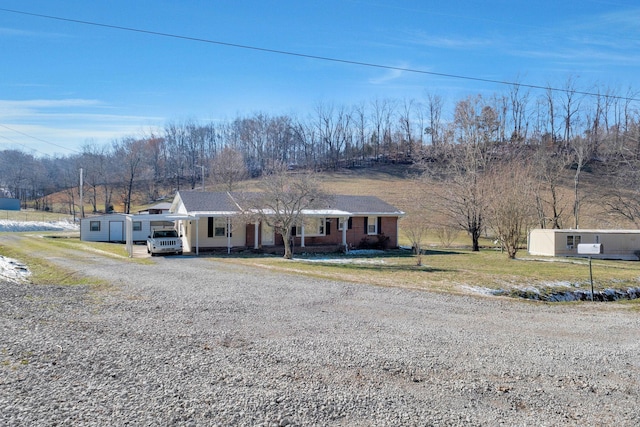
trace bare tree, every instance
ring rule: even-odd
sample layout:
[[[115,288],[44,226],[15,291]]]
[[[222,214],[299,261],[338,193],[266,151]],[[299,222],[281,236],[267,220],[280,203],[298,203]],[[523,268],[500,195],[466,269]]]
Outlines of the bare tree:
[[[520,84],[516,83],[512,87],[509,93],[509,97],[511,108],[511,113],[513,128],[511,136],[511,142],[521,144],[527,139],[527,132],[528,124],[526,120],[526,114],[529,94],[528,90],[522,94]]]
[[[430,141],[432,146],[436,146],[442,142],[442,118],[443,99],[438,95],[427,93],[427,106],[429,121],[429,126],[423,131],[430,136]]]
[[[576,125],[577,114],[580,107],[580,101],[576,95],[577,91],[575,83],[575,78],[569,77],[566,82],[563,92],[564,97],[562,105],[563,113],[564,135],[564,139],[563,137],[564,144],[568,144],[571,139],[572,139],[574,130],[574,125]]]
[[[229,147],[225,147],[213,160],[211,164],[211,173],[216,183],[224,184],[226,191],[231,192],[235,190],[238,183],[247,177],[248,173],[244,158],[241,152]]]
[[[471,239],[473,251],[479,251],[479,240],[485,225],[486,194],[484,194],[486,186],[483,185],[483,167],[481,163],[482,155],[477,152],[481,149],[470,145],[456,146],[445,161],[437,167],[431,167],[425,170],[425,178],[429,179],[433,178],[441,183],[432,195],[434,210],[440,217],[447,218],[459,228],[467,232]]]
[[[373,132],[370,139],[374,149],[374,156],[376,161],[380,159],[381,154],[389,154],[385,149],[385,145],[390,138],[390,131],[389,127],[391,123],[391,117],[394,110],[394,106],[392,101],[387,99],[384,100],[376,99],[370,103],[373,110],[371,114],[371,121]],[[385,153],[381,153],[382,150]]]
[[[564,151],[556,151],[544,146],[537,146],[531,157],[531,162],[536,177],[533,195],[537,212],[538,224],[540,228],[547,228],[558,229],[562,228],[562,221],[567,204],[561,192],[561,190],[566,169],[571,163],[571,157]]]
[[[574,219],[574,227],[579,229],[579,223],[581,199],[579,191],[580,177],[583,169],[586,163],[591,157],[591,151],[592,147],[587,139],[580,137],[575,137],[570,142],[570,148],[572,156],[572,168],[574,168],[574,177],[573,181],[574,199],[573,211]]]
[[[146,141],[132,138],[125,138],[120,141],[113,142],[114,154],[121,162],[124,190],[123,195],[124,213],[130,213],[131,207],[134,184],[140,177],[144,170],[144,160],[146,157]]]
[[[521,245],[526,242],[526,235],[529,228],[535,221],[535,208],[531,201],[533,197],[533,177],[530,168],[522,165],[522,160],[516,160],[505,164],[494,165],[491,171],[486,175],[483,185],[486,185],[487,203],[486,208],[488,224],[511,259],[515,258],[517,252]]]
[[[448,248],[452,246],[453,242],[456,238],[460,231],[458,226],[445,224],[441,224],[435,227],[435,233],[440,243],[443,247]]]
[[[454,118],[455,130],[459,144],[450,146],[440,162],[434,167],[426,169],[428,176],[442,181],[445,185],[440,186],[440,191],[433,196],[441,216],[447,217],[459,227],[467,232],[472,239],[472,251],[479,251],[479,239],[484,228],[485,212],[487,202],[483,182],[483,174],[489,162],[489,145],[496,130],[494,111],[488,106],[483,104],[481,96],[467,98],[456,105]]]
[[[405,99],[403,103],[399,117],[399,123],[401,131],[401,140],[402,146],[400,147],[400,151],[405,158],[413,158],[414,146],[416,141],[414,129],[415,126],[413,122],[414,116],[414,110],[419,108],[413,99],[409,100]]]
[[[284,259],[291,259],[293,255],[291,243],[293,228],[302,222],[304,210],[312,209],[322,204],[325,198],[315,174],[311,172],[295,173],[290,173],[284,163],[278,163],[274,168],[264,175],[259,185],[262,192],[256,197],[246,197],[245,203],[251,208],[247,213],[271,227],[282,236],[284,243]]]
[[[429,221],[424,211],[414,212],[409,213],[402,219],[401,228],[411,243],[413,252],[416,256],[416,264],[421,267],[422,263],[422,252],[423,242],[429,229]]]

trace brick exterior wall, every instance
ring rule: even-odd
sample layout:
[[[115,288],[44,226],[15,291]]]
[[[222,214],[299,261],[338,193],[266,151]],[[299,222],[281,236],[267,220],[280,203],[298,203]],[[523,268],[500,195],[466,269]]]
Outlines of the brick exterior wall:
[[[349,247],[353,249],[361,247],[380,247],[385,249],[396,248],[398,247],[397,223],[398,217],[378,217],[379,230],[377,235],[368,235],[365,228],[365,222],[369,221],[364,217],[353,217],[351,220],[351,228],[347,230],[346,240]],[[332,245],[339,246],[342,242],[342,231],[338,229],[338,218],[327,218],[328,222],[326,226],[325,236],[305,236],[305,246],[310,246]],[[247,224],[246,231],[246,246],[249,248],[254,248],[255,224]],[[275,240],[275,246],[282,246],[284,243],[281,235],[276,233]],[[301,243],[301,236],[295,236],[294,246],[300,247]],[[261,238],[261,227],[259,227],[259,245],[262,245]]]

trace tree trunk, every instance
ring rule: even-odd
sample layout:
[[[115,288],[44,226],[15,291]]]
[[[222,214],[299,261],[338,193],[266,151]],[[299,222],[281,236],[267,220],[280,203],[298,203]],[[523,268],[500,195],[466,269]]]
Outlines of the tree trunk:
[[[289,231],[284,231],[281,233],[283,238],[284,248],[284,256],[282,256],[286,259],[292,259],[293,257],[293,237],[290,229]]]
[[[472,251],[477,252],[480,250],[479,245],[479,240],[481,232],[480,227],[474,227],[474,228],[470,230],[472,239]]]

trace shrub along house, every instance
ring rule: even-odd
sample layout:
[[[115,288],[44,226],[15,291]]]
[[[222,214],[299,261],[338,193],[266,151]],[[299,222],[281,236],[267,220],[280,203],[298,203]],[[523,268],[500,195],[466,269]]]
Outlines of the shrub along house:
[[[336,195],[329,198],[325,206],[317,209],[302,211],[302,221],[293,228],[294,246],[310,251],[319,250],[337,250],[341,248],[378,248],[385,249],[398,247],[398,219],[405,214],[393,206],[373,196],[360,196]],[[271,251],[283,246],[282,236],[263,221],[247,219],[243,214],[246,208],[242,205],[247,193],[182,191],[177,193],[171,207],[171,213],[188,216],[190,218],[177,221],[177,227],[182,235],[185,250],[196,253],[200,251],[249,249]]]

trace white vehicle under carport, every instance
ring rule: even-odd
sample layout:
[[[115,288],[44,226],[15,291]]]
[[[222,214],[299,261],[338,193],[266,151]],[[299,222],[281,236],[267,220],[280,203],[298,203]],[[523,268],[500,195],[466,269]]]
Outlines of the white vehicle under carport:
[[[175,229],[154,229],[149,237],[148,235],[147,244],[147,252],[153,256],[157,254],[163,254],[172,253],[182,255],[183,251],[183,245],[182,240]]]

